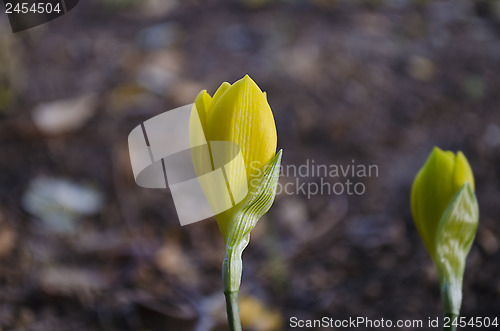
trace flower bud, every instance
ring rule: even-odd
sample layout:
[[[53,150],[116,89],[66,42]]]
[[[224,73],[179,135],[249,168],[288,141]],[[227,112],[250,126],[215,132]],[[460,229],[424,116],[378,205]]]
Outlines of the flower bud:
[[[441,219],[446,209],[454,197],[465,183],[469,183],[474,191],[474,179],[472,171],[468,162],[463,153],[459,151],[456,155],[450,151],[443,151],[437,147],[435,147],[424,165],[418,173],[414,181],[411,194],[411,205],[414,221],[424,243],[431,256],[434,257],[436,233]]]
[[[236,204],[244,198],[248,191],[252,189],[250,181],[260,176],[262,168],[276,155],[277,134],[273,115],[265,94],[250,77],[247,75],[233,84],[223,83],[212,97],[205,91],[201,91],[196,99],[193,111],[197,111],[203,132],[196,132],[194,126],[190,126],[190,139],[192,145],[201,145],[205,139],[211,147],[215,146],[214,142],[232,142],[237,148],[220,148],[216,151],[210,150],[212,164],[200,155],[193,155],[193,163],[198,174],[208,173],[207,168],[214,167],[212,155],[216,153],[218,157],[228,161],[238,157],[241,152],[242,162],[230,162],[224,167],[226,180],[231,190],[232,198]],[[229,224],[233,216],[234,207],[216,215],[219,226],[226,241]],[[216,205],[221,195],[207,183],[200,183],[211,205]]]
[[[455,317],[459,315],[462,298],[462,283],[466,260],[477,230],[479,215],[478,205],[474,191],[474,180],[472,171],[467,160],[460,151],[456,155],[449,151],[443,151],[435,147],[428,159],[415,178],[411,194],[411,204],[414,221],[422,239],[436,266],[440,282],[442,302],[446,316]]]

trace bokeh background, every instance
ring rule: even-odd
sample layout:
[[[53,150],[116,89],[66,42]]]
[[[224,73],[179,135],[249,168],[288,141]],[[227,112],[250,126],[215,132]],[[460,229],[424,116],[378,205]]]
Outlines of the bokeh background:
[[[276,119],[279,148],[284,148],[284,165],[303,165],[308,159],[323,164],[374,164],[379,166],[379,177],[356,179],[366,184],[366,193],[361,196],[282,194],[252,233],[251,245],[243,252],[244,269],[240,303],[245,330],[261,331],[288,330],[290,316],[306,319],[328,316],[340,319],[361,316],[376,319],[423,319],[441,315],[437,274],[412,222],[409,201],[412,179],[434,146],[465,152],[475,173],[481,216],[477,237],[468,259],[464,283],[463,316],[500,316],[500,228],[498,216],[500,212],[500,5],[497,1],[339,0],[294,1],[248,0],[233,1],[87,0],[56,21],[13,35],[4,14],[0,15],[0,330],[226,330],[221,278],[224,245],[214,219],[183,227],[179,226],[170,192],[137,187],[131,172],[127,143],[128,133],[141,122],[167,110],[192,102],[202,88],[212,94],[222,81],[234,82],[248,73],[267,94]],[[282,183],[296,180],[284,175]]]

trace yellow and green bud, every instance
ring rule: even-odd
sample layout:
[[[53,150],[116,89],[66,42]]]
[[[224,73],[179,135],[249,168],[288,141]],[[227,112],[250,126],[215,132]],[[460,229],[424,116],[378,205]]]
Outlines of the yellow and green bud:
[[[474,178],[470,165],[461,151],[456,154],[450,151],[443,151],[436,146],[418,173],[414,181],[411,194],[411,208],[415,224],[422,239],[436,266],[440,280],[443,302],[446,313],[452,315],[458,315],[462,298],[461,288],[466,259],[476,233],[479,216],[478,206],[474,191]]]
[[[252,179],[257,179],[265,165],[276,155],[277,136],[274,118],[265,94],[250,77],[247,75],[232,85],[226,82],[222,83],[212,98],[205,90],[200,92],[195,101],[193,109],[198,114],[203,132],[196,131],[193,125],[190,129],[190,138],[193,145],[201,145],[205,139],[212,148],[210,152],[211,162],[214,162],[215,154],[219,154],[220,158],[229,161],[235,159],[240,162],[230,162],[224,166],[226,179],[232,194],[232,198],[237,204],[247,195],[248,191],[254,188],[250,183]],[[217,222],[223,234],[224,239],[227,243],[232,220],[238,207],[236,206],[216,215]],[[216,206],[223,195],[209,183],[200,183],[211,205]],[[209,168],[215,166],[210,164],[209,158],[193,154],[193,161],[196,172],[200,174],[208,172]],[[214,151],[215,142],[232,142],[235,146],[224,147]]]

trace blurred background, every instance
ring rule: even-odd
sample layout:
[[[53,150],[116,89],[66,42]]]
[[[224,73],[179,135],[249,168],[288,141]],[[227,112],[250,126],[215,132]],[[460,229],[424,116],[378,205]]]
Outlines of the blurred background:
[[[434,146],[464,152],[474,170],[481,215],[477,236],[468,259],[464,283],[463,316],[498,316],[500,312],[500,226],[497,219],[500,212],[500,5],[498,1],[352,0],[281,1],[261,0],[220,1],[132,0],[87,0],[56,21],[13,35],[5,15],[0,15],[0,330],[227,330],[220,272],[225,246],[214,219],[180,227],[169,191],[144,189],[134,184],[126,137],[141,122],[170,109],[191,103],[202,88],[213,94],[222,81],[234,82],[248,73],[267,94],[276,119],[279,147],[284,149],[283,165],[301,165],[312,159],[318,164],[359,164],[379,166],[378,176],[352,179],[367,187],[364,195],[280,193],[270,211],[253,230],[251,243],[243,254],[244,268],[240,303],[244,330],[265,331],[288,330],[291,316],[306,319],[328,316],[340,319],[361,316],[376,319],[423,319],[441,315],[437,274],[412,222],[409,201],[412,180]],[[281,184],[296,181],[292,176],[282,176]],[[317,176],[299,180],[318,183]],[[335,183],[345,178],[328,178]]]

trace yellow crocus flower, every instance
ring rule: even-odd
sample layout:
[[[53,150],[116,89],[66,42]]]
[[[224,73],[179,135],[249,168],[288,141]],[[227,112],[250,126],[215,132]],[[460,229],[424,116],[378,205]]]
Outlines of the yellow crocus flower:
[[[190,126],[190,138],[193,145],[200,145],[205,139],[212,148],[215,142],[233,142],[239,149],[225,148],[216,152],[212,149],[210,153],[224,154],[222,158],[228,161],[233,159],[240,151],[243,161],[229,164],[225,167],[226,180],[231,189],[233,200],[240,201],[248,191],[252,189],[251,181],[259,176],[262,168],[276,154],[277,138],[276,128],[273,115],[265,94],[249,76],[245,76],[233,84],[223,82],[212,97],[204,90],[200,92],[195,100],[195,106],[192,110],[197,112],[203,132],[194,132],[194,126]],[[217,222],[226,241],[235,207],[216,215]],[[193,155],[193,160],[197,173],[207,173],[209,169],[214,167],[212,156],[211,165],[207,157]],[[207,183],[201,183],[209,201],[214,205],[218,203],[222,196],[219,191]]]
[[[201,187],[215,215],[226,244],[226,252],[222,267],[223,280],[229,326],[231,331],[241,331],[241,326],[238,307],[238,294],[241,281],[242,267],[241,253],[250,241],[250,232],[259,220],[270,208],[275,198],[282,152],[276,154],[277,136],[274,118],[265,94],[250,77],[247,75],[233,84],[222,83],[212,98],[205,90],[200,92],[196,99],[191,114],[189,132],[193,164]]]

